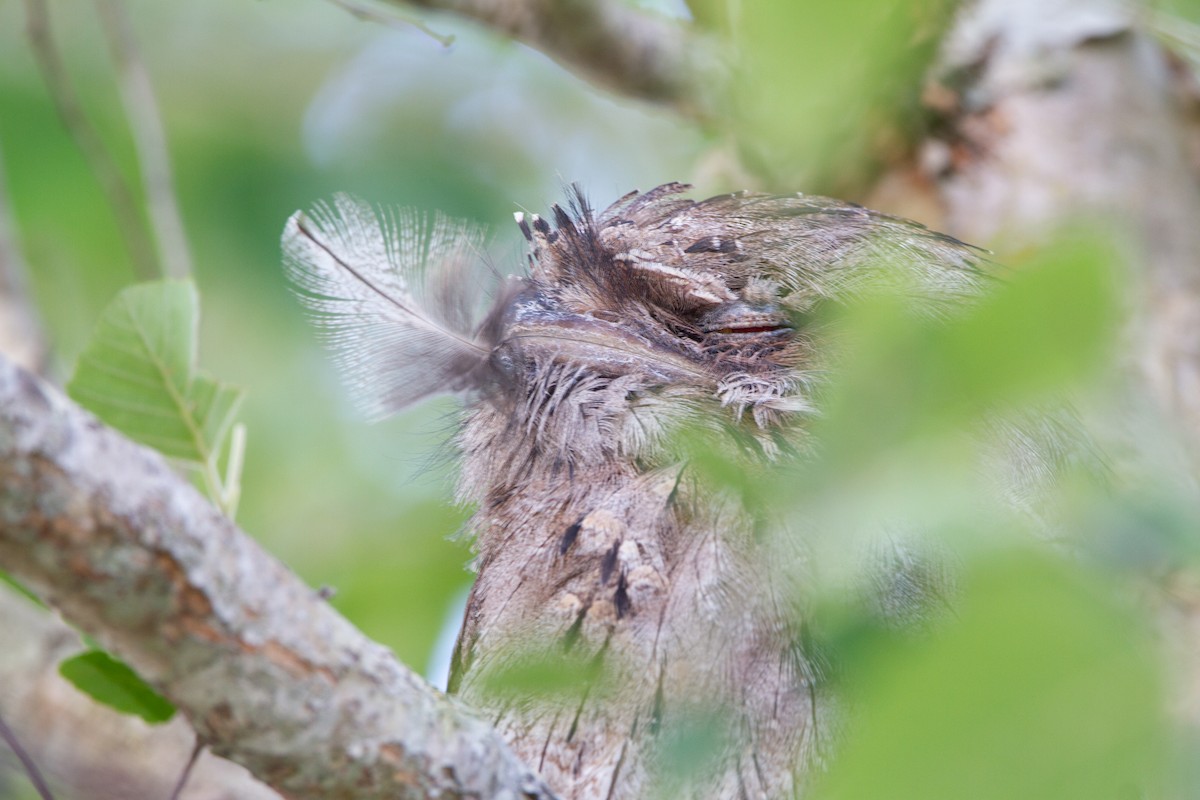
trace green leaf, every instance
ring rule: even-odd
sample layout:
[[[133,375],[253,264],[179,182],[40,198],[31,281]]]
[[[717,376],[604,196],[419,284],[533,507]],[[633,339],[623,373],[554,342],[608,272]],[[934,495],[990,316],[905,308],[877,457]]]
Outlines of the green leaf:
[[[223,385],[196,370],[198,302],[195,286],[189,281],[164,280],[136,285],[123,290],[103,313],[67,387],[69,395],[107,424],[170,457],[199,464],[212,464],[231,423],[242,396],[239,389]]]
[[[63,661],[59,667],[60,674],[78,689],[98,702],[125,714],[137,716],[151,724],[158,724],[169,720],[175,712],[175,707],[143,681],[130,667],[99,650],[92,650]]]
[[[805,3],[794,0],[758,0],[739,4],[740,14],[734,37],[738,61],[728,105],[741,156],[750,167],[780,188],[803,186],[808,193],[842,195],[862,189],[879,166],[877,159],[883,151],[904,147],[903,141],[921,125],[920,91],[944,29],[953,19],[955,0],[844,0],[838,3]]]
[[[896,445],[928,434],[963,428],[993,412],[1029,409],[1080,387],[1110,361],[1108,356],[1116,337],[1118,314],[1117,288],[1111,245],[1100,238],[1065,240],[1047,248],[957,318],[946,322],[914,314],[904,296],[884,294],[869,297],[848,310],[838,323],[846,348],[839,361],[844,365],[830,388],[827,413],[814,425],[830,451],[845,461],[869,458]]]
[[[1024,400],[1043,392],[1066,388],[1085,379],[1105,362],[1115,338],[1119,316],[1114,277],[1113,244],[1100,237],[1061,240],[1041,252],[957,325],[948,327],[936,340],[934,353],[947,390],[984,406],[999,401]]]
[[[1017,553],[991,557],[968,572],[951,621],[933,635],[899,645],[881,642],[871,649],[856,645],[845,691],[861,712],[816,798],[938,799],[943,798],[1059,800],[1152,796],[1163,765],[1167,731],[1161,678],[1148,628],[1115,601],[1103,578],[1040,555]]]
[[[683,783],[690,777],[704,774],[719,764],[722,753],[729,747],[733,732],[729,729],[730,717],[727,709],[698,707],[681,714],[661,731],[655,744],[658,748],[658,767],[666,781],[665,788],[674,789],[669,794],[661,792],[659,796],[684,796]]]
[[[1180,22],[1196,24],[1200,19],[1200,0],[1157,0],[1152,4],[1161,15],[1173,17],[1182,19],[1154,20],[1155,29],[1167,26],[1169,33],[1181,30]],[[1188,38],[1181,41],[1175,41],[1176,46],[1187,50],[1194,57],[1200,49],[1194,38]]]
[[[515,645],[509,657],[499,665],[488,669],[483,674],[481,682],[485,692],[495,697],[516,698],[537,698],[550,702],[578,703],[583,697],[602,698],[614,690],[612,677],[602,660],[569,652],[537,653],[523,653]]]
[[[13,590],[41,608],[49,608],[44,602],[31,591],[5,571],[0,570],[0,582],[8,586]]]

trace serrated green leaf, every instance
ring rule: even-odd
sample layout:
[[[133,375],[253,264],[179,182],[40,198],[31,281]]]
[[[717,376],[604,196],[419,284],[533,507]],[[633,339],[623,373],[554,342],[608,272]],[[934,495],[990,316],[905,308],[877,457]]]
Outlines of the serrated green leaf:
[[[151,725],[168,721],[175,714],[175,707],[143,681],[129,666],[113,658],[103,651],[92,650],[63,661],[59,667],[60,674],[78,689],[98,702],[125,714],[138,716]]]
[[[136,285],[123,290],[101,316],[91,340],[83,352],[67,389],[70,396],[107,424],[170,457],[199,464],[211,463],[231,423],[242,395],[238,389],[224,385],[196,370],[196,333],[198,321],[198,300],[194,285],[189,281],[164,280]]]

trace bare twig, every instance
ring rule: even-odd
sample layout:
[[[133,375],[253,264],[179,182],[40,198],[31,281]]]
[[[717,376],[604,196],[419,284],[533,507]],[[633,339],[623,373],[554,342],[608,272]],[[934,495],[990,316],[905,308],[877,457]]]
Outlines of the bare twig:
[[[53,796],[46,781],[34,760],[23,747],[16,735],[2,718],[0,718],[0,737],[16,755],[35,789],[42,800],[54,800]]]
[[[543,52],[594,83],[628,96],[664,104],[692,118],[711,117],[717,70],[717,50],[714,40],[693,29],[685,20],[673,20],[616,0],[391,0],[429,9],[452,12],[472,19]]]
[[[160,112],[149,76],[142,59],[122,0],[96,0],[96,4],[118,72],[118,85],[137,151],[147,205],[147,212],[154,229],[160,260],[165,276],[181,278],[191,274],[191,262],[173,180],[168,149]]]
[[[149,279],[158,276],[159,271],[150,234],[140,213],[138,201],[98,133],[83,110],[80,104],[54,41],[45,0],[25,0],[27,19],[27,33],[38,65],[63,125],[76,143],[106,195],[129,254],[134,271],[140,278]]]
[[[394,28],[414,28],[429,36],[444,46],[449,47],[455,40],[455,36],[438,33],[420,21],[398,12],[384,13],[379,10],[352,0],[330,0],[330,2],[346,11],[356,18]]]
[[[104,427],[44,382],[0,357],[0,555],[1,565],[127,662],[183,711],[214,753],[234,760],[287,796],[314,798],[509,797],[550,800],[552,793],[530,768],[518,761],[495,731],[399,663],[385,648],[370,641],[236,527],[153,452]]]
[[[200,756],[207,744],[200,737],[196,737],[195,743],[188,759],[170,796],[169,800],[179,800],[182,792],[190,776],[192,771]]]
[[[17,226],[9,207],[2,150],[0,148],[0,351],[25,368],[35,371],[41,371],[47,350],[43,331],[29,295],[26,280],[27,272],[17,239]]]

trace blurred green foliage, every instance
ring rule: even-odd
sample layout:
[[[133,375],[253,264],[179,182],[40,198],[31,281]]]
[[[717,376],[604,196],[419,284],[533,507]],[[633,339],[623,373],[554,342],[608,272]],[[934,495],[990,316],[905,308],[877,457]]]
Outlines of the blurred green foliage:
[[[803,322],[820,347],[839,351],[819,391],[822,409],[799,448],[809,455],[783,468],[742,464],[711,436],[684,433],[691,471],[753,512],[767,543],[782,554],[771,562],[796,586],[807,654],[838,720],[829,771],[814,782],[817,798],[1088,798],[1174,795],[1189,757],[1178,758],[1170,743],[1186,741],[1167,715],[1172,702],[1154,603],[1145,603],[1147,584],[1173,569],[1194,567],[1200,512],[1193,489],[1150,455],[1112,447],[1125,433],[1108,425],[1125,407],[1113,388],[1121,298],[1128,293],[1128,279],[1105,232],[1075,230],[1012,269],[979,300],[941,317],[919,312],[902,286],[867,293],[861,301],[820,309]],[[706,750],[697,745],[692,766],[703,767]]]
[[[739,70],[731,90],[732,122],[740,152],[748,164],[774,189],[856,197],[879,171],[886,158],[897,159],[907,151],[923,124],[919,99],[923,77],[959,4],[954,0],[844,0],[838,3],[808,3],[791,0],[761,0],[739,4],[733,43]]]
[[[820,798],[941,798],[1079,800],[1159,796],[1166,741],[1161,669],[1145,621],[1116,600],[1109,585],[1069,564],[1034,551],[1013,551],[975,563],[962,576],[962,591],[955,597],[953,620],[929,638],[886,647],[860,648],[840,689],[852,702],[853,729],[829,774],[818,781]]]
[[[506,655],[503,664],[481,676],[483,690],[498,698],[510,698],[516,702],[531,697],[547,700],[560,707],[578,706],[587,698],[602,703],[605,696],[620,689],[606,669],[604,659],[565,650],[549,653],[541,652],[525,655],[518,650]]]
[[[1061,239],[995,282],[985,296],[968,306],[951,312],[951,320],[938,319],[897,293],[869,293],[829,324],[844,367],[828,396],[824,414],[815,424],[827,456],[822,466],[826,474],[844,478],[844,472],[829,469],[834,461],[845,463],[870,454],[887,453],[913,439],[972,424],[987,414],[1053,400],[1058,393],[1096,375],[1111,360],[1118,325],[1116,292],[1119,269],[1110,243],[1094,235]]]
[[[1187,739],[1164,720],[1163,664],[1148,608],[1137,600],[1146,575],[1195,562],[1200,523],[1193,494],[1153,457],[1111,468],[1110,484],[1091,476],[1090,435],[1027,428],[1068,395],[1083,427],[1120,416],[1104,380],[1125,288],[1106,239],[1082,234],[1036,256],[977,305],[943,321],[912,315],[901,300],[882,293],[821,320],[846,365],[825,384],[826,413],[813,424],[810,461],[765,475],[747,470],[704,442],[691,442],[693,472],[741,497],[788,548],[802,540],[817,571],[802,598],[834,692],[846,702],[847,736],[817,797],[1028,798],[1152,796],[1178,776]],[[710,134],[593,92],[531,52],[445,19],[433,21],[458,37],[450,52],[420,33],[363,24],[326,2],[129,2],[160,101],[203,302],[200,344],[207,371],[247,390],[241,417],[249,431],[240,523],[310,582],[337,588],[333,602],[369,635],[392,646],[405,663],[423,666],[468,576],[469,544],[453,536],[468,512],[450,505],[453,402],[438,402],[371,430],[358,422],[281,278],[277,236],[290,212],[343,189],[383,203],[413,204],[500,224],[514,208],[545,209],[564,180],[581,180],[600,205],[626,191],[692,175]],[[882,0],[827,3],[746,2],[731,34],[742,59],[726,121],[751,167],[779,189],[854,193],[922,123],[913,93],[955,5],[943,0],[910,4]],[[35,297],[54,344],[57,376],[67,375],[105,308],[134,277],[105,199],[53,112],[22,35],[21,4],[0,2],[0,149]],[[945,556],[954,577],[944,590],[953,612],[931,613],[915,629],[879,619],[879,604],[863,601],[864,556],[883,531],[911,536],[915,550]],[[61,50],[100,132],[131,176],[136,161],[90,6],[57,3],[54,9]],[[1053,524],[1012,507],[981,475],[997,421],[1034,443],[1051,437],[1049,464],[1017,463],[1014,471],[1041,486],[1034,503]],[[702,712],[696,727],[668,734],[668,770],[679,774],[709,758],[722,742]],[[537,663],[507,679],[517,690],[536,685],[568,692]],[[497,270],[519,270],[513,234],[499,236]],[[730,24],[722,3],[694,2],[714,30]]]

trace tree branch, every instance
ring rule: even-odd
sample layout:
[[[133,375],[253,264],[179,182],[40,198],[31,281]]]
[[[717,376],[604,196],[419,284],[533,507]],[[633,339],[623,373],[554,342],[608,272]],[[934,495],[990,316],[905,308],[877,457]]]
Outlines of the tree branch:
[[[286,795],[300,798],[553,797],[542,781],[514,757],[499,735],[452,699],[433,690],[381,646],[371,642],[206,501],[159,456],[100,424],[42,381],[0,357],[0,563],[80,627],[118,654],[182,709],[213,752],[237,762]]]
[[[151,234],[142,218],[137,199],[105,143],[82,107],[53,37],[49,12],[44,0],[25,0],[28,39],[52,100],[65,129],[75,142],[108,199],[115,219],[128,252],[134,272],[142,279],[151,279],[159,275]]]
[[[709,118],[719,61],[715,41],[680,20],[641,10],[618,0],[410,0],[390,0],[433,10],[447,11],[476,20],[499,33],[536,48],[593,83],[624,95],[666,105],[690,118]]]
[[[85,649],[77,632],[68,627],[55,612],[39,607],[0,581],[0,714],[10,725],[46,777],[57,798],[87,798],[91,800],[125,800],[129,798],[167,799],[197,738],[185,719],[178,715],[166,724],[152,725],[96,702],[59,675],[58,664]],[[240,800],[283,800],[277,793],[252,778],[242,767],[206,753],[202,756],[187,783],[189,798],[236,798]],[[0,747],[0,786],[8,787],[7,776],[19,767]]]
[[[27,270],[17,238],[17,227],[9,203],[2,146],[0,148],[0,351],[27,369],[40,370],[46,357],[47,348],[41,324],[30,300],[26,277]]]
[[[1084,215],[1099,216],[1131,242],[1142,296],[1132,299],[1131,351],[1143,384],[1194,440],[1200,444],[1200,268],[1200,177],[1187,149],[1188,113],[1179,101],[1168,57],[1139,26],[1132,8],[1080,0],[1052,6],[1034,1],[985,0],[972,6],[947,44],[947,72],[970,77],[957,91],[970,101],[954,123],[958,143],[949,168],[938,182],[948,210],[948,231],[969,241],[988,243],[1002,236],[1009,246],[1021,247],[1063,222]]]
[[[163,276],[183,279],[191,274],[191,261],[174,185],[166,136],[150,76],[142,60],[127,13],[122,0],[96,0],[96,6],[117,70],[118,86],[138,156],[148,217],[152,225]]]

